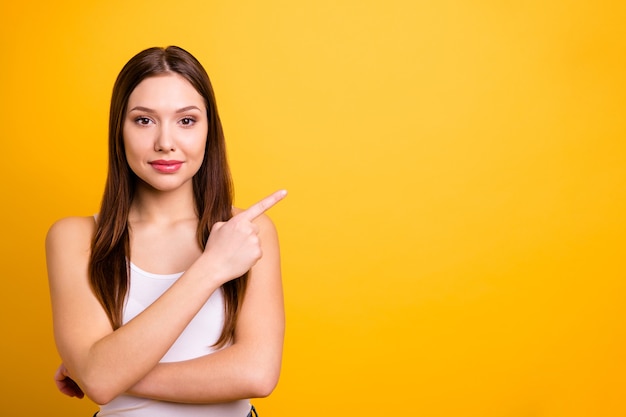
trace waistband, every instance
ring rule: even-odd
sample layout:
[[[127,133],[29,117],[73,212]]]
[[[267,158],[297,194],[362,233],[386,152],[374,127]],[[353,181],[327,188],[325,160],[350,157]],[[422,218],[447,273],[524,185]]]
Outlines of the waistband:
[[[259,416],[254,406],[252,404],[251,409],[252,410],[248,413],[247,417],[259,417]],[[97,417],[98,412],[96,412],[93,417]]]

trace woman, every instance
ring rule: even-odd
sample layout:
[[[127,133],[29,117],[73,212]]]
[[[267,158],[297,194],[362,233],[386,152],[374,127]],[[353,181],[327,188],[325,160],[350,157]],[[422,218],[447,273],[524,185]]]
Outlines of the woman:
[[[284,314],[278,242],[275,227],[263,213],[287,194],[280,190],[246,210],[234,209],[223,134],[210,81],[201,64],[185,50],[174,46],[144,50],[131,59],[120,72],[113,89],[109,128],[109,168],[101,209],[96,217],[69,217],[56,222],[47,233],[46,247],[55,339],[63,363],[55,376],[59,389],[69,395],[86,395],[101,406],[97,416],[165,416],[242,417],[253,414],[249,399],[269,395],[279,379],[284,331]]]

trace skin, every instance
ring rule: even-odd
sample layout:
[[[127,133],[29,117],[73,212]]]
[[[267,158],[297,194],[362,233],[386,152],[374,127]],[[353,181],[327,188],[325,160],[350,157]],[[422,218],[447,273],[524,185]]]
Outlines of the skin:
[[[278,240],[275,228],[264,212],[285,197],[286,191],[277,191],[246,210],[234,209],[234,217],[230,221],[214,224],[204,252],[197,244],[195,234],[198,219],[194,211],[191,180],[202,162],[207,130],[206,110],[203,99],[185,79],[175,73],[144,79],[130,95],[124,127],[124,139],[129,165],[139,178],[129,217],[132,261],[142,269],[161,275],[186,271],[160,298],[127,324],[113,331],[104,311],[90,289],[87,272],[91,239],[95,230],[93,217],[71,217],[60,220],[51,227],[46,238],[46,248],[55,340],[63,363],[54,375],[57,386],[66,395],[81,397],[84,393],[96,403],[104,404],[124,393],[167,401],[189,403],[212,403],[267,396],[276,386],[280,370],[284,332],[284,313]],[[249,271],[249,283],[239,316],[233,344],[215,353],[186,361],[160,364],[160,360],[205,302],[224,283]],[[176,172],[159,172],[152,164],[156,160],[176,160],[183,163]]]

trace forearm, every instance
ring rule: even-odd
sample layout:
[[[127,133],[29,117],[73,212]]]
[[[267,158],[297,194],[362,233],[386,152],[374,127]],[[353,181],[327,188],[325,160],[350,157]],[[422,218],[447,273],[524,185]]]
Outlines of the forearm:
[[[85,352],[83,357],[69,362],[77,368],[70,370],[89,397],[99,403],[105,403],[125,391],[148,373],[160,360],[204,303],[214,288],[194,281],[199,281],[201,277],[189,270],[189,276],[183,277],[156,301],[128,323],[95,343]],[[174,310],[178,314],[170,314]]]
[[[207,295],[188,297],[196,286],[181,282],[178,287],[173,287],[157,301],[120,329],[95,344],[89,351],[90,361],[90,369],[96,379],[101,381],[108,377],[119,380],[125,380],[131,383],[138,380],[155,366],[175,341],[203,304],[210,294],[210,290],[205,290]],[[169,314],[174,310],[178,314]]]
[[[269,220],[264,219],[266,232],[262,234],[263,242],[263,258],[250,270],[248,285],[237,323],[233,345],[211,354],[183,362],[159,364],[147,375],[130,389],[129,393],[139,396],[175,402],[206,403],[224,402],[238,399],[263,397],[269,395],[277,383],[281,367],[285,322],[278,243],[275,231]]]
[[[144,378],[154,369],[157,377],[161,366],[155,367],[209,298],[223,283],[240,276],[255,265],[264,252],[274,259],[278,248],[261,249],[261,240],[267,233],[259,233],[259,227],[251,223],[285,194],[276,193],[224,223],[220,221],[214,225],[203,253],[170,288],[133,319],[117,330],[112,330],[107,316],[89,284],[88,269],[91,238],[96,231],[92,218],[70,218],[57,222],[50,229],[46,238],[46,251],[55,336],[58,351],[71,377],[93,401],[102,404],[127,391]],[[263,334],[264,329],[255,324],[255,314],[247,314],[244,306],[239,319],[241,334]],[[217,375],[225,381],[233,380],[241,382],[240,373],[233,373],[229,379],[219,366],[209,366],[211,370],[218,369]],[[280,274],[273,273],[278,281],[273,286],[277,298],[281,295],[279,285]],[[263,297],[253,297],[248,293],[246,298],[259,298],[255,304],[259,305]],[[244,397],[255,393],[244,387],[245,393]],[[247,293],[257,292],[251,284]],[[164,384],[157,378],[156,387]],[[229,366],[239,365],[233,359]],[[269,241],[275,241],[274,231]],[[262,311],[258,306],[253,311]]]
[[[198,358],[180,362],[160,363],[127,392],[133,395],[166,401],[188,403],[213,403],[226,402],[240,399],[264,397],[270,394],[277,384],[281,365],[282,347],[273,346],[252,350],[249,346],[235,344],[220,351]]]

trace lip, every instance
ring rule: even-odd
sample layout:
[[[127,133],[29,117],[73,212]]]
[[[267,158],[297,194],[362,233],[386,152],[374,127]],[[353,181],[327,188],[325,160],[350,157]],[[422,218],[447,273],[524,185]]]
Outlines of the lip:
[[[156,170],[163,173],[173,173],[178,171],[182,167],[183,161],[173,160],[155,160],[148,163]]]

